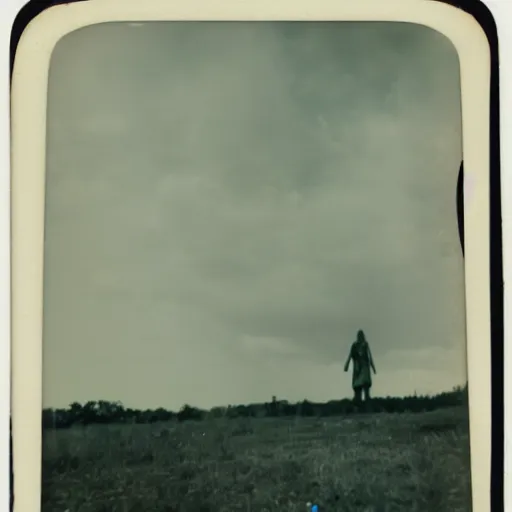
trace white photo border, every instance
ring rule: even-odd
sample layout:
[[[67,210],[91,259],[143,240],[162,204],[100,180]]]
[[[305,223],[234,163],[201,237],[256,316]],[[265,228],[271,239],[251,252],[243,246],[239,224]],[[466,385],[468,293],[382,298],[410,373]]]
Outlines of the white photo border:
[[[88,0],[90,1],[51,7],[32,20],[25,29],[17,49],[12,82],[11,176],[12,274],[12,410],[13,420],[16,512],[37,512],[41,506],[41,453],[43,265],[45,188],[46,110],[49,64],[55,44],[66,34],[92,24],[119,21],[180,21],[191,20],[244,21],[375,21],[406,22],[427,26],[445,35],[454,45],[459,56],[462,93],[464,176],[470,176],[474,187],[470,201],[465,201],[465,260],[468,376],[469,384],[473,511],[484,512],[489,510],[491,459],[491,385],[489,203],[490,148],[489,143],[490,49],[485,33],[472,16],[452,6],[428,0],[404,0],[341,2],[334,0],[299,1],[293,0],[263,0],[251,5],[234,0],[190,0],[179,3],[160,0]]]

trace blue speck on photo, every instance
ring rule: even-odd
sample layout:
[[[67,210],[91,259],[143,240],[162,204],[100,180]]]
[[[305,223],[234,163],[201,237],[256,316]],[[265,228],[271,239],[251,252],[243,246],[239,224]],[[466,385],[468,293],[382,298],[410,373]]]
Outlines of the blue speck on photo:
[[[311,512],[318,512],[319,510],[318,505],[312,505],[311,510]]]

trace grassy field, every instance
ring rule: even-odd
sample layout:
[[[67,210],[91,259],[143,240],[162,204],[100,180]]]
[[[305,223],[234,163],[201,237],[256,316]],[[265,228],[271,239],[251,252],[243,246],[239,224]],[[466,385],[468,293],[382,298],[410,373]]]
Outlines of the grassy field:
[[[337,418],[293,418],[225,420],[167,424],[77,427],[68,430],[44,431],[43,478],[43,512],[219,512],[308,511],[307,502],[318,503],[320,511],[353,512],[388,512],[401,510],[411,512],[470,512],[470,488],[468,426],[465,411],[452,409],[419,414],[370,414]]]

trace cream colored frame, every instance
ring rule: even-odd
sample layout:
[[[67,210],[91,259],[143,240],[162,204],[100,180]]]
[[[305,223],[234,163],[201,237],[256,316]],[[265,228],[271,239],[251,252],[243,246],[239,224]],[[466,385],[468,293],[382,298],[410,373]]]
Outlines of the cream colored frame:
[[[42,346],[44,209],[46,110],[49,65],[52,52],[58,40],[68,33],[88,25],[113,21],[200,20],[264,20],[397,21],[425,25],[443,34],[452,41],[459,55],[462,89],[463,147],[465,174],[470,177],[473,185],[471,200],[465,205],[465,258],[468,376],[470,384],[470,417],[473,490],[473,511],[486,512],[490,509],[490,303],[489,250],[489,124],[490,50],[486,36],[476,20],[462,11],[444,4],[427,0],[363,0],[351,1],[329,0],[260,0],[248,3],[237,0],[184,0],[178,3],[166,0],[90,0],[89,1],[49,8],[33,20],[25,30],[18,46],[14,68],[12,98],[12,317],[13,418],[16,512],[40,511],[41,475]]]

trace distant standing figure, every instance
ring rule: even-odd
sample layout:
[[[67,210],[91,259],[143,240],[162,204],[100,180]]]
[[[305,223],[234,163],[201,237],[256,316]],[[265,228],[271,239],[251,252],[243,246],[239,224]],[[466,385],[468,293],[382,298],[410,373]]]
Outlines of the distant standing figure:
[[[372,385],[372,381],[370,367],[376,375],[376,371],[369,345],[362,330],[358,330],[357,340],[352,344],[349,355],[343,371],[348,372],[351,359],[353,363],[353,370],[352,385],[354,392],[354,401],[360,402],[363,393],[365,401],[370,400],[370,389]]]

